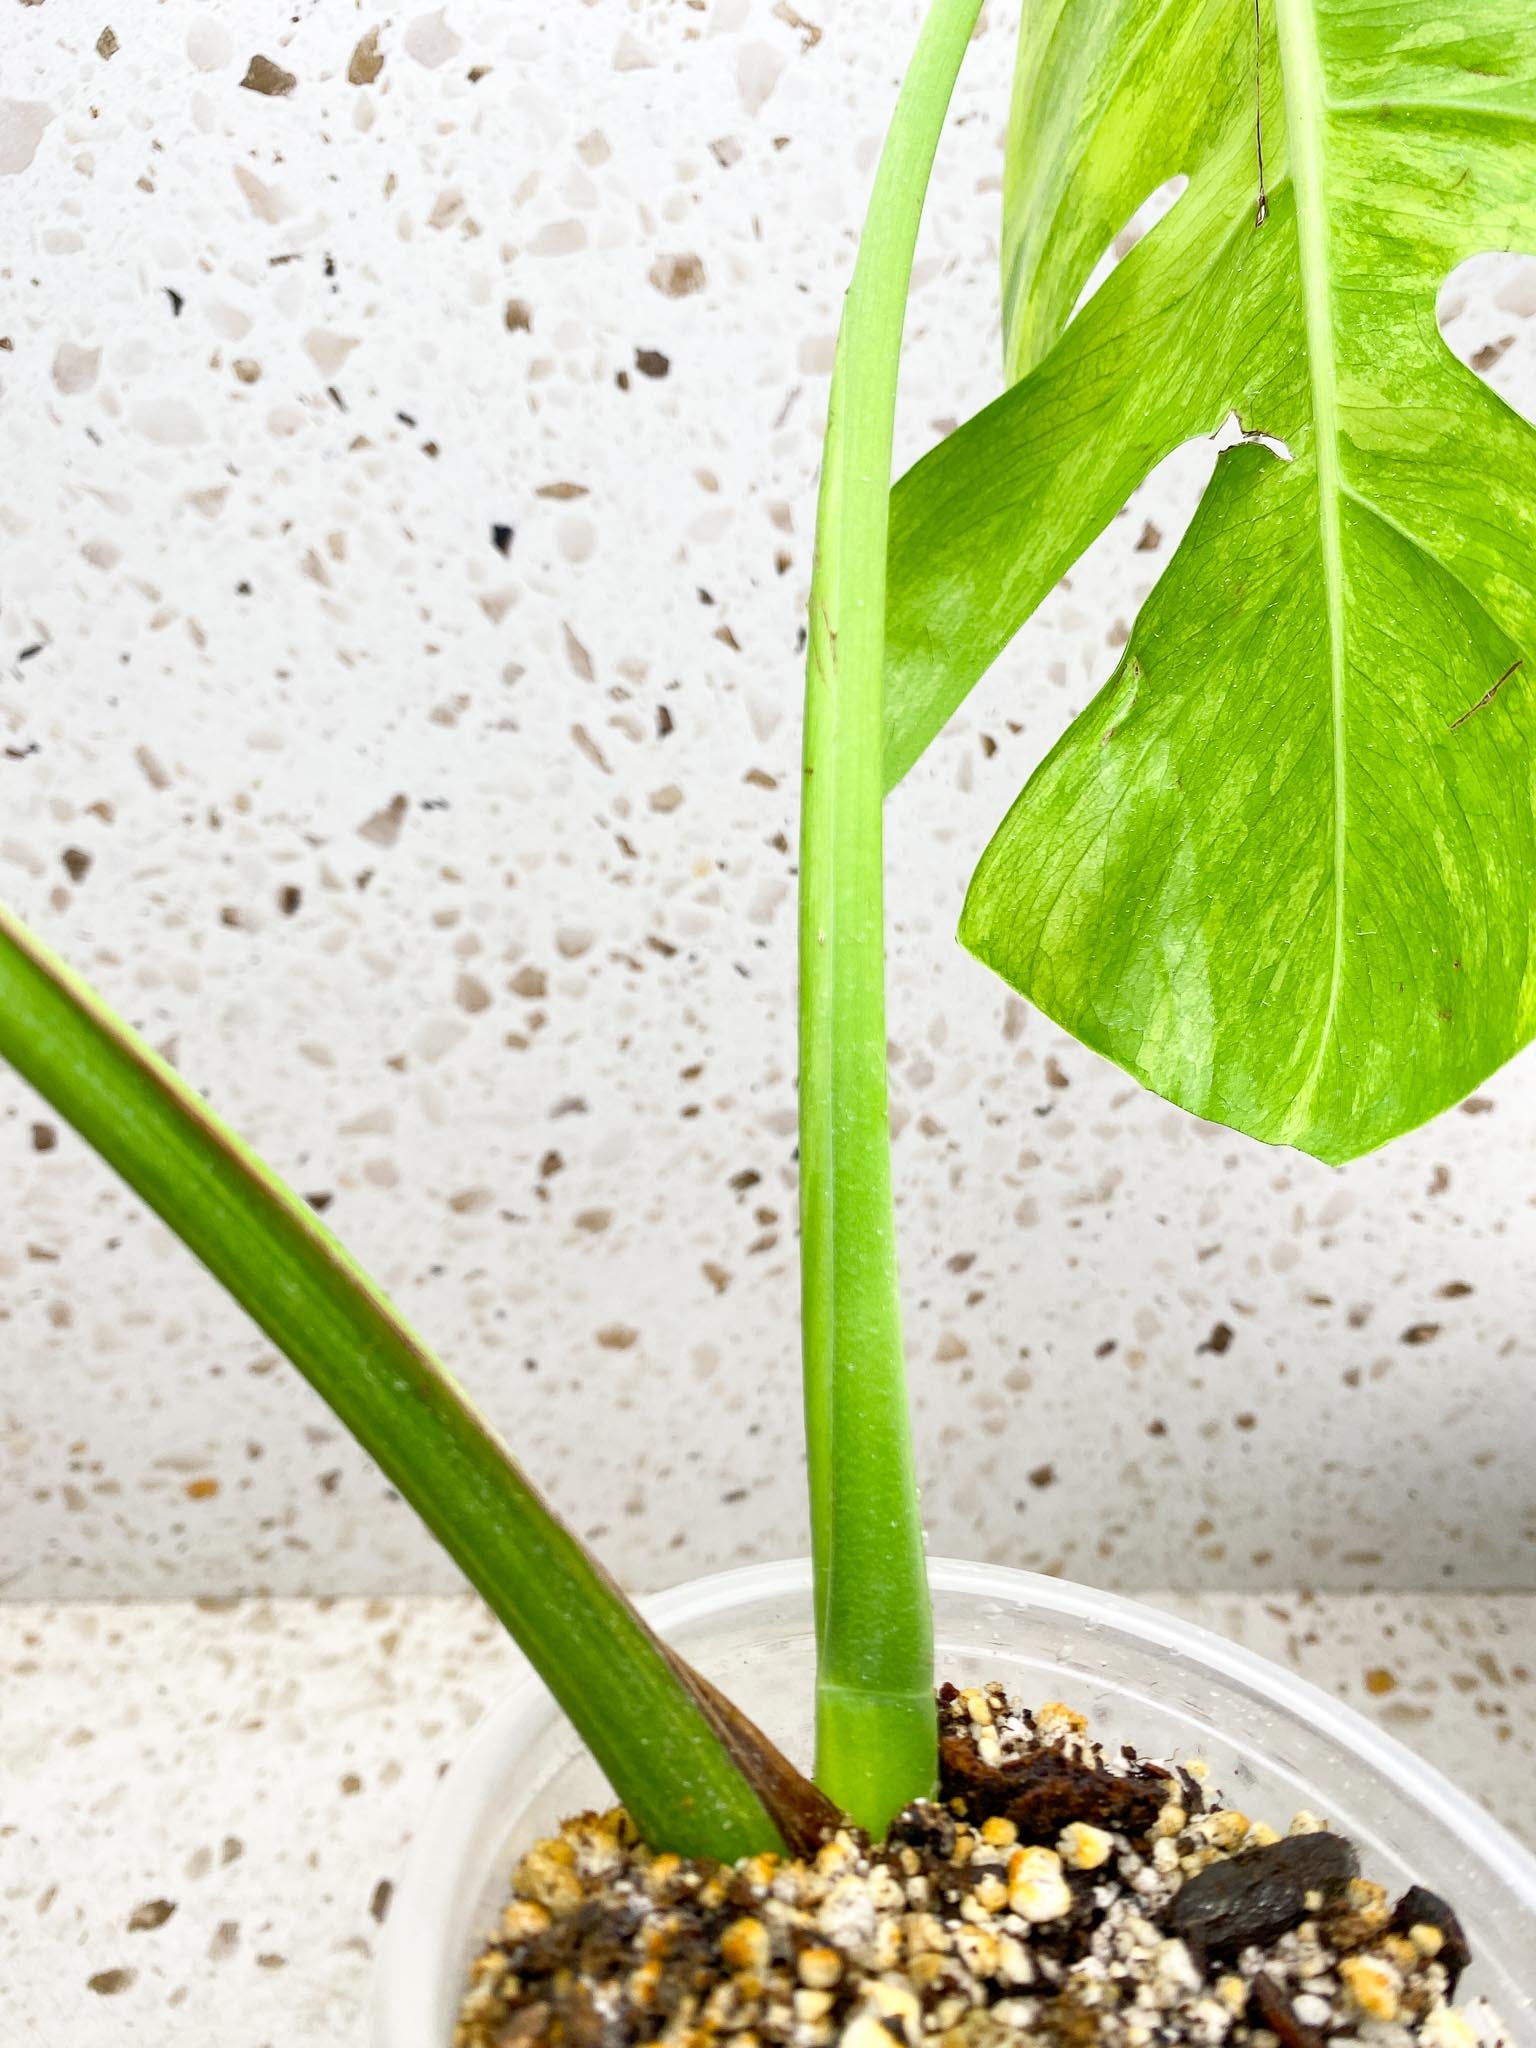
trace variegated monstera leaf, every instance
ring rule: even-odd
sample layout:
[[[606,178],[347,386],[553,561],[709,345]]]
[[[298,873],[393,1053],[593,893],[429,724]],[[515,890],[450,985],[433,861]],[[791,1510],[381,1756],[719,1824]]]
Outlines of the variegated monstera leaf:
[[[1018,626],[1163,455],[1235,414],[1256,440],[1223,452],[1194,522],[1141,614],[1117,671],[1031,779],[983,857],[963,909],[963,942],[1067,1029],[1185,1108],[1336,1163],[1369,1150],[1464,1096],[1536,1031],[1536,434],[1450,352],[1436,329],[1436,292],[1455,265],[1483,250],[1536,249],[1536,5],[1526,0],[1048,0],[1026,7],[1007,170],[1004,277],[1011,389],[904,478],[894,494],[886,697],[888,781],[899,779]],[[1141,200],[1178,173],[1188,189],[1072,319],[1088,271]]]

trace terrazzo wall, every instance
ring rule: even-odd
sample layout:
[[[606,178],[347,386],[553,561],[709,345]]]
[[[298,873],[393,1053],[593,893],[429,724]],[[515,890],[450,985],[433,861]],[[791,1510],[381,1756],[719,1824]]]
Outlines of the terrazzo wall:
[[[458,0],[426,13],[325,0],[0,1],[0,886],[315,1202],[442,1348],[569,1515],[637,1585],[804,1547],[797,1448],[791,986],[799,632],[835,315],[870,167],[917,10],[888,0]],[[950,937],[969,867],[1028,770],[1105,674],[1210,469],[1208,445],[1166,464],[982,687],[890,805],[896,1161],[927,1507],[936,1547],[1131,1585],[1536,1585],[1536,1067],[1529,1056],[1429,1129],[1342,1173],[1247,1143],[1156,1102],[1011,999]],[[0,1076],[0,1592],[14,1596],[397,1589],[453,1582],[403,1508],[246,1323],[21,1085]],[[1015,19],[991,7],[967,68],[919,256],[902,427],[904,461],[995,392],[999,144]],[[1474,263],[1445,292],[1446,337],[1516,404],[1536,412],[1536,259]]]

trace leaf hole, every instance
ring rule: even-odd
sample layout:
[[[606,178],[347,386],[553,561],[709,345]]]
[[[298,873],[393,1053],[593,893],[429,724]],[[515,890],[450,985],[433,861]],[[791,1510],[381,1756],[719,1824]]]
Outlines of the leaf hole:
[[[1449,350],[1519,416],[1536,426],[1536,255],[1485,253],[1464,260],[1444,279],[1437,296],[1436,315],[1442,338]]]
[[[1117,266],[1160,220],[1168,214],[1187,189],[1188,179],[1184,173],[1177,173],[1160,184],[1142,201],[1119,231],[1113,237],[1090,273],[1076,301],[1071,318],[1075,319]]]

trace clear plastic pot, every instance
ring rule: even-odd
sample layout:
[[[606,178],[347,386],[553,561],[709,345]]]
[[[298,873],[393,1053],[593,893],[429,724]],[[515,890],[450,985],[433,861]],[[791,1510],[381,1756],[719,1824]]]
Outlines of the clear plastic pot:
[[[1218,1788],[1247,1811],[1281,1826],[1301,1806],[1323,1815],[1360,1847],[1366,1874],[1394,1888],[1419,1880],[1450,1898],[1461,1916],[1478,1960],[1459,1996],[1481,1992],[1496,2004],[1518,2048],[1536,2048],[1536,1860],[1471,1799],[1363,1718],[1295,1676],[1206,1632],[1126,1599],[1003,1568],[935,1560],[931,1566],[939,1675],[962,1684],[998,1678],[1027,1702],[1061,1698],[1089,1715],[1097,1735],[1157,1758],[1204,1756]],[[606,1802],[605,1783],[541,1684],[530,1671],[487,1717],[444,1782],[416,1840],[387,1922],[375,1977],[373,2048],[446,2048],[471,1955],[495,1923],[516,1855],[568,1813]],[[646,1603],[657,1628],[760,1723],[796,1761],[809,1757],[813,1663],[808,1564],[797,1562],[750,1568],[686,1584]]]

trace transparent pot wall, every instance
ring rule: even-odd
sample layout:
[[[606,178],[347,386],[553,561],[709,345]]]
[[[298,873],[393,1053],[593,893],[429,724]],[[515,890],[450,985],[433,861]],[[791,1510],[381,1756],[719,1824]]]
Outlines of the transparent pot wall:
[[[1458,1996],[1482,1992],[1497,2004],[1519,2048],[1536,2048],[1536,1862],[1479,1807],[1362,1718],[1291,1675],[1206,1633],[1126,1600],[999,1568],[935,1561],[933,1568],[939,1676],[964,1684],[998,1678],[1028,1703],[1060,1698],[1090,1715],[1096,1736],[1156,1758],[1206,1758],[1216,1787],[1250,1814],[1281,1826],[1302,1806],[1324,1816],[1359,1845],[1366,1874],[1396,1890],[1420,1881],[1449,1897],[1460,1913],[1478,1960]],[[496,1920],[513,1862],[526,1844],[570,1812],[606,1802],[606,1785],[543,1689],[530,1675],[487,1719],[445,1782],[418,1838],[387,1924],[375,1982],[374,2048],[447,2048],[467,1963]],[[648,1604],[660,1629],[802,1763],[810,1757],[813,1650],[806,1564],[759,1567],[688,1584]]]

